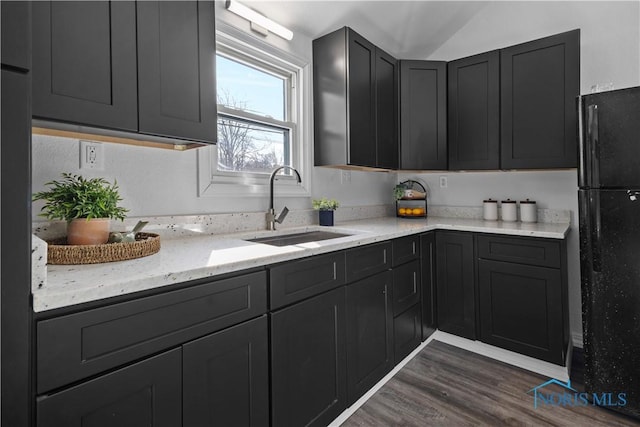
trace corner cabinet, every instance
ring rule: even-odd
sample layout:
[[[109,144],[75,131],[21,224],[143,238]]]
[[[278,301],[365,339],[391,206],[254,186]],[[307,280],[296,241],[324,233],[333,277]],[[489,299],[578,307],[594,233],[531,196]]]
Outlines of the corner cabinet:
[[[368,167],[384,167],[395,168],[397,164],[397,143],[396,106],[396,60],[347,26],[313,41],[314,136],[315,166],[350,165]]]
[[[215,26],[214,5],[213,1],[141,2],[50,2],[33,2],[33,116],[40,119],[209,143],[216,141],[215,46]]]
[[[400,65],[400,169],[411,170],[447,170],[447,109],[446,62],[438,61],[419,61],[401,60]]]
[[[575,30],[500,50],[501,79],[501,168],[506,169],[529,168],[568,168],[577,167],[577,112],[575,100],[579,94],[580,76],[580,30]]]
[[[498,50],[454,61],[447,63],[448,73],[448,136],[449,170],[460,170],[500,169],[500,55]]]

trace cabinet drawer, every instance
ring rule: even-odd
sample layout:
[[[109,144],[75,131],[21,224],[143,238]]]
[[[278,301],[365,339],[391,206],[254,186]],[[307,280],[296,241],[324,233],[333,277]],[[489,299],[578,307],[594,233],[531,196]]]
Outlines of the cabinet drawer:
[[[37,357],[38,393],[53,389],[164,349],[210,333],[265,313],[267,309],[266,294],[266,272],[257,272],[131,301],[38,322],[37,327]]]
[[[420,278],[419,263],[417,260],[393,269],[393,311],[394,315],[398,315],[413,305],[420,301]]]
[[[555,240],[536,238],[506,237],[490,235],[478,235],[478,258],[532,265],[559,268],[561,264],[560,249],[561,243]]]
[[[393,254],[393,265],[394,267],[404,263],[418,258],[420,254],[419,236],[415,235],[397,239],[392,242]]]
[[[353,282],[388,269],[391,267],[391,252],[392,246],[391,242],[383,242],[349,250],[346,253],[346,272],[347,282]]]
[[[285,263],[274,267],[270,269],[270,292],[271,302],[270,306],[272,310],[319,294],[345,284],[345,257],[344,252],[338,252]]]

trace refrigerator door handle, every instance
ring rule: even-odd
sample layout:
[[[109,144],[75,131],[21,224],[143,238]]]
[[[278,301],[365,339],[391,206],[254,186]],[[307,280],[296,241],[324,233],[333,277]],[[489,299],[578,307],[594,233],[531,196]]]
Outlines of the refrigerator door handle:
[[[588,106],[588,111],[587,136],[590,148],[591,166],[591,181],[590,183],[592,188],[600,188],[599,165],[599,146],[598,123],[598,106],[594,104]]]
[[[580,96],[577,99],[578,123],[578,153],[579,157],[578,180],[578,186],[582,188],[590,186],[588,172],[589,157],[587,153],[588,145],[585,140],[585,112],[584,97]],[[586,125],[590,126],[590,122]]]
[[[601,226],[600,203],[600,195],[599,191],[590,191],[590,203],[591,225],[592,257],[592,270],[595,272],[601,272]]]

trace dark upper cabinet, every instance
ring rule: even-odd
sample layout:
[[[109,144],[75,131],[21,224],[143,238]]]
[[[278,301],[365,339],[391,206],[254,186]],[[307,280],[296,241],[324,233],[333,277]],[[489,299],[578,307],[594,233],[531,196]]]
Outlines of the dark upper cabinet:
[[[421,256],[421,295],[422,317],[422,339],[423,341],[431,335],[437,329],[436,312],[436,251],[435,232],[429,232],[420,236]]]
[[[341,287],[273,313],[271,317],[271,380],[272,426],[326,426],[345,409],[347,401],[345,319],[345,288]]]
[[[138,107],[139,131],[143,133],[210,143],[216,142],[217,128],[215,82],[215,21],[213,1],[189,1],[159,2],[143,1],[137,4],[138,89]]]
[[[364,166],[375,166],[376,159],[375,132],[375,91],[376,87],[375,76],[375,69],[376,47],[354,31],[349,30],[347,35],[348,51],[347,59],[348,63],[348,80],[347,84],[348,96],[348,142],[349,146],[348,159],[348,164]]]
[[[521,168],[557,168],[577,166],[577,115],[575,99],[579,94],[580,74],[580,59],[579,54],[580,34],[579,30],[575,30],[500,50],[501,77],[501,165],[502,169]]]
[[[426,170],[431,169],[442,170],[447,169],[447,111],[446,62],[438,61],[424,61],[402,60],[400,64],[400,169]]]
[[[121,130],[134,131],[138,129],[137,112],[136,35],[135,4],[131,2],[52,2],[33,2],[33,113],[35,117]]]
[[[182,425],[182,357],[181,348],[170,351],[53,394],[42,397],[37,401],[37,427],[44,427],[107,427],[111,426],[126,427],[150,426],[155,427],[173,427]]]
[[[376,73],[375,92],[376,117],[375,115],[376,143],[376,167],[390,169],[398,169],[398,163],[398,73],[397,60],[377,47],[376,49],[375,66]]]
[[[31,2],[21,1],[1,1],[0,6],[1,29],[2,33],[0,40],[1,44],[1,64],[26,70],[31,69]]]
[[[33,2],[33,115],[37,118],[202,142],[215,142],[217,134],[215,80],[215,30],[214,1],[146,2],[53,2]]]
[[[499,51],[497,50],[454,61],[448,63],[448,144],[449,170],[500,169],[500,58]]]
[[[436,256],[437,264],[437,309],[438,329],[471,339],[476,339],[475,283],[473,234],[464,232],[436,232],[436,239],[437,252]]]
[[[346,286],[347,332],[347,384],[349,404],[353,403],[390,371],[393,365],[393,317],[391,304],[392,282],[392,273],[387,271]]]
[[[268,324],[266,315],[183,345],[183,427],[212,426],[269,426],[269,374],[268,351]]]
[[[394,168],[397,164],[396,85],[396,61],[350,28],[344,27],[313,41],[314,138],[314,159],[316,166],[345,165]]]

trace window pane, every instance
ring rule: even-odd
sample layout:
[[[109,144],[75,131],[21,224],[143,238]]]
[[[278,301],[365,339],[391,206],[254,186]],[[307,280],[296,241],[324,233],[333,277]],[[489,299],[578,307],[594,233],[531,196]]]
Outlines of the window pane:
[[[284,165],[291,165],[289,130],[250,122],[219,115],[218,120],[218,171],[238,171],[270,173],[275,166]]]
[[[254,68],[221,56],[217,55],[216,71],[217,77],[217,91],[218,103],[228,107],[253,113],[283,121],[285,120],[285,80]]]

